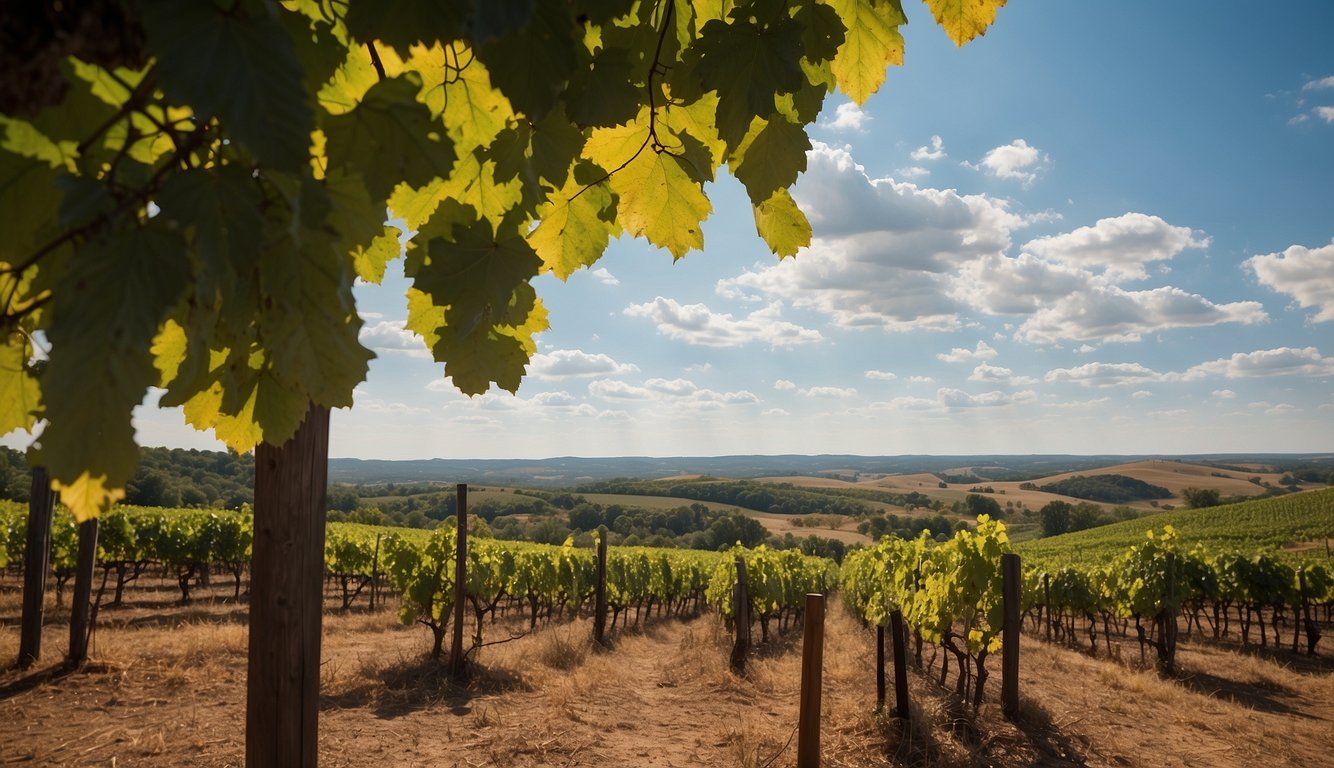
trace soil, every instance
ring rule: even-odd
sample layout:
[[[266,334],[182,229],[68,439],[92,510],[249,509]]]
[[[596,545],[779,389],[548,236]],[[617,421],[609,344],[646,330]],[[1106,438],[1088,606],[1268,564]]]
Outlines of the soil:
[[[801,628],[790,628],[756,649],[743,676],[727,671],[730,636],[713,614],[681,618],[655,616],[613,633],[611,648],[594,650],[588,620],[552,622],[530,633],[517,615],[485,626],[486,641],[520,638],[477,650],[467,685],[450,684],[441,663],[427,658],[429,631],[398,624],[393,611],[339,610],[331,592],[324,627],[320,760],[322,766],[789,766],[795,763],[801,657]],[[1180,646],[1180,674],[1164,679],[1121,645],[1118,660],[1044,642],[1025,634],[1021,659],[1021,715],[1012,723],[999,712],[1000,659],[993,659],[986,700],[976,713],[936,683],[936,669],[910,673],[911,726],[875,708],[874,635],[848,617],[834,599],[828,607],[823,669],[822,766],[1057,766],[1334,766],[1334,662],[1277,651],[1244,651],[1226,643],[1189,642]],[[68,629],[65,611],[49,607],[43,662],[30,670],[17,670],[18,592],[12,575],[0,584],[0,764],[6,766],[241,766],[244,754],[246,608],[224,584],[200,590],[193,605],[178,606],[174,582],[149,580],[127,592],[128,607],[102,608],[90,663],[73,673],[59,667]]]

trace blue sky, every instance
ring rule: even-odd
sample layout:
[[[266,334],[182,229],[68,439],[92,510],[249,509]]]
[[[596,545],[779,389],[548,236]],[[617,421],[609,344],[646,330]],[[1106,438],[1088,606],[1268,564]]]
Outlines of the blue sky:
[[[538,282],[552,325],[517,397],[497,391],[470,400],[456,393],[403,324],[402,273],[356,291],[367,325],[362,339],[378,353],[353,409],[333,415],[331,455],[380,458],[831,453],[1158,453],[1334,451],[1334,46],[1334,3],[1011,3],[985,38],[957,50],[918,4],[909,2],[905,62],[861,111],[835,94],[811,136],[817,144],[793,193],[814,224],[814,243],[782,264],[757,239],[743,189],[729,176],[708,189],[716,210],[705,226],[705,249],[677,262],[642,242],[616,241],[594,271]],[[136,419],[143,445],[217,446],[184,426],[179,412],[141,408]]]

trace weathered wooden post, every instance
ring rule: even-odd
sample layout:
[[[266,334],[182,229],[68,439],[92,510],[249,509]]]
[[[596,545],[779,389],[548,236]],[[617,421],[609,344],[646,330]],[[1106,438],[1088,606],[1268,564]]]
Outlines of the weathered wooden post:
[[[735,560],[737,578],[733,590],[733,605],[735,638],[730,660],[730,665],[733,672],[740,675],[744,672],[746,655],[749,647],[750,615],[750,600],[748,590],[745,560],[739,554]]]
[[[450,677],[456,681],[462,681],[465,676],[465,667],[463,653],[464,610],[465,606],[467,578],[467,483],[456,485],[457,502],[456,555],[454,587],[453,624],[450,661]]]
[[[885,627],[877,624],[876,631],[876,685],[877,693],[876,706],[878,711],[884,707],[886,696],[885,663]]]
[[[314,768],[317,764],[317,744],[329,429],[329,409],[312,404],[296,434],[282,446],[263,442],[256,448],[254,538],[252,560],[246,727],[246,764],[248,768]]]
[[[371,574],[370,609],[373,613],[376,607],[378,586],[378,568],[379,556],[382,534],[377,533],[373,554]]]
[[[820,761],[820,725],[824,624],[824,595],[811,593],[806,596],[803,632],[801,687],[797,747],[797,768],[818,768]]]
[[[1002,659],[1002,708],[1005,715],[1010,718],[1017,717],[1019,710],[1019,662],[1021,562],[1018,554],[1008,553],[1002,555],[1003,598]]]
[[[1169,674],[1174,673],[1177,629],[1175,573],[1175,553],[1168,552],[1166,558],[1164,580],[1165,580],[1162,604],[1158,619],[1159,668],[1162,672]],[[1260,623],[1263,631],[1263,622]]]
[[[607,527],[603,525],[598,528],[598,537],[596,555],[596,575],[594,609],[594,641],[599,644],[605,644],[606,617],[608,608],[606,591]]]
[[[90,624],[92,585],[96,567],[97,554],[98,518],[91,518],[78,525],[78,548],[74,590],[71,608],[69,650],[66,662],[72,666],[82,665],[87,659]]]
[[[1321,638],[1321,633],[1317,624],[1313,621],[1308,593],[1305,567],[1298,570],[1299,582],[1299,593],[1301,606],[1302,620],[1307,641],[1307,655],[1316,656],[1316,648]]]
[[[21,628],[18,664],[20,668],[28,668],[41,658],[41,637],[44,614],[46,578],[50,563],[52,520],[56,494],[51,490],[48,476],[44,467],[33,467],[24,558],[24,579]]]
[[[1045,623],[1045,640],[1051,643],[1052,635],[1052,620],[1050,596],[1050,574],[1044,572],[1043,577],[1044,603]]]
[[[890,626],[893,645],[893,655],[896,703],[895,716],[906,721],[910,718],[907,673],[907,633],[905,628],[901,611],[895,610],[890,615]]]

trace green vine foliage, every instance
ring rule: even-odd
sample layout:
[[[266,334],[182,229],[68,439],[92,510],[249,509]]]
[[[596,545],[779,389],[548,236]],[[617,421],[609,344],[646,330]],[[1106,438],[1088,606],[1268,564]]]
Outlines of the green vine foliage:
[[[810,226],[787,191],[806,165],[807,129],[835,88],[863,103],[903,57],[901,0],[571,0],[567,2],[460,2],[341,0],[104,0],[90,3],[42,4],[0,20],[0,207],[5,217],[0,262],[0,434],[45,422],[30,459],[49,470],[55,487],[81,520],[106,510],[122,496],[139,458],[130,416],[150,386],[163,388],[162,405],[183,407],[188,421],[240,451],[290,438],[311,404],[347,408],[373,354],[360,344],[352,280],[380,281],[407,232],[408,322],[464,393],[517,388],[548,316],[530,281],[545,271],[562,278],[595,262],[615,236],[639,236],[679,257],[704,247],[701,224],[713,210],[703,187],[725,167],[746,186],[759,235],[778,256],[792,256],[810,240]],[[986,31],[1004,0],[926,0],[936,19],[959,45]]]

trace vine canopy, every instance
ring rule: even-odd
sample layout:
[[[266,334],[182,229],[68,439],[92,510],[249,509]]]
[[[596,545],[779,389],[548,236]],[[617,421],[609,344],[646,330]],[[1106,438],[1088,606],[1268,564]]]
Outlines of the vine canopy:
[[[408,321],[461,391],[516,390],[548,316],[530,281],[545,271],[562,278],[595,262],[616,236],[642,237],[678,258],[704,246],[701,224],[712,210],[704,187],[725,165],[751,197],[758,236],[780,257],[792,256],[810,240],[810,226],[787,190],[805,168],[809,126],[835,88],[862,104],[903,57],[901,0],[540,0],[451,2],[342,0],[104,0],[88,3],[25,3],[0,19],[0,203],[6,236],[0,241],[0,431],[40,430],[31,454],[81,520],[120,500],[139,459],[130,413],[150,389],[237,451],[289,439],[313,404],[347,408],[373,354],[361,345],[352,281],[379,282],[392,259],[406,259]],[[935,18],[959,46],[984,32],[1005,0],[926,0]]]

